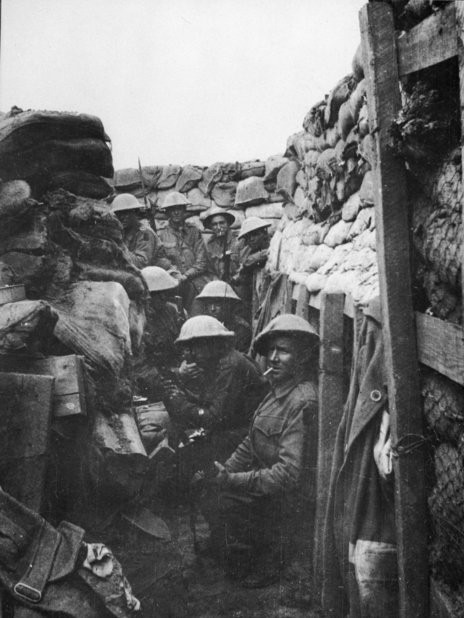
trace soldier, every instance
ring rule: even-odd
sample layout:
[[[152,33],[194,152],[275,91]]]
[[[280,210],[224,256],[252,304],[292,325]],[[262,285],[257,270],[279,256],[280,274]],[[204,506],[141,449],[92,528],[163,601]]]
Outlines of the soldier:
[[[129,250],[133,265],[140,269],[152,265],[156,265],[167,270],[172,270],[173,266],[167,257],[165,251],[159,238],[153,230],[147,224],[142,222],[140,219],[144,206],[131,194],[119,194],[114,199],[111,205],[111,210],[118,218],[123,228],[123,239]]]
[[[230,228],[235,221],[235,216],[230,212],[216,206],[214,206],[207,211],[203,217],[203,221],[204,227],[210,229],[213,233],[206,243],[206,247],[212,267],[217,277],[223,281],[230,282],[231,278],[235,275],[239,267],[240,244],[236,236]]]
[[[252,412],[264,396],[267,389],[266,383],[256,365],[233,347],[234,334],[213,317],[201,315],[188,319],[182,327],[176,343],[182,350],[186,359],[180,367],[180,382],[167,386],[164,402],[172,420],[180,430],[203,429],[206,433],[204,444],[196,462],[189,462],[186,468],[191,466],[190,475],[203,464],[210,463],[221,454],[230,454],[245,435]]]
[[[271,389],[254,414],[248,435],[223,465],[215,461],[217,475],[210,480],[203,504],[203,512],[210,525],[212,548],[223,553],[230,574],[240,578],[245,587],[261,587],[277,581],[292,528],[292,513],[296,512],[297,500],[301,492],[300,484],[304,461],[304,446],[307,439],[306,427],[317,419],[317,366],[318,336],[308,322],[292,314],[283,314],[270,322],[254,341],[255,351],[266,358]],[[201,474],[196,473],[195,480],[202,479]]]
[[[180,357],[174,343],[179,334],[180,329],[184,319],[173,302],[169,300],[171,295],[178,287],[178,282],[163,269],[155,266],[151,266],[142,269],[142,275],[147,285],[150,295],[146,305],[146,324],[142,338],[141,349],[134,366],[134,376],[137,394],[145,396],[152,402],[158,401],[162,399],[161,382],[162,376],[168,374],[177,367],[180,361]]]
[[[201,302],[202,312],[215,318],[235,333],[235,349],[246,354],[249,350],[251,341],[251,326],[237,312],[241,304],[241,300],[230,285],[224,281],[212,281],[206,285],[196,299]]]
[[[179,292],[183,299],[185,309],[189,312],[195,296],[204,286],[209,281],[216,278],[210,271],[208,257],[201,233],[196,227],[186,221],[186,213],[189,202],[181,192],[173,191],[166,198],[160,210],[166,212],[168,219],[168,225],[159,231],[159,236],[168,258],[176,267],[180,273],[179,283],[180,281]]]
[[[247,309],[245,315],[247,319],[251,318],[256,310],[262,282],[262,269],[266,262],[268,255],[270,241],[268,231],[270,224],[258,217],[248,217],[244,221],[237,239],[243,239],[245,246],[240,255],[240,268],[238,272],[232,280],[232,282]]]

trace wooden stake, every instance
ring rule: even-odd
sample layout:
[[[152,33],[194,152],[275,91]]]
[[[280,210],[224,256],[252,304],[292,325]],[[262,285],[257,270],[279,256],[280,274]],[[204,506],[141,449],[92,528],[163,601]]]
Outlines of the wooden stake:
[[[464,98],[464,9],[463,2],[454,2],[455,8],[456,28],[457,32],[458,46],[459,79],[460,91],[460,106],[461,128],[461,175],[462,173],[462,163],[464,160]],[[462,297],[464,302],[464,246],[461,249],[462,260],[461,273],[461,279]],[[464,221],[464,202],[462,205],[462,215]]]
[[[344,305],[345,299],[344,294],[322,294],[320,320],[320,360],[318,434],[317,478],[317,500],[314,539],[313,565],[314,571],[314,591],[322,591],[323,567],[322,557],[323,551],[323,532],[329,491],[331,470],[336,434],[342,415],[345,396],[344,389],[343,356]]]
[[[423,435],[423,424],[418,373],[417,350],[412,303],[409,258],[408,208],[404,165],[390,149],[389,133],[391,124],[401,106],[394,26],[391,6],[383,2],[374,2],[363,6],[360,16],[365,74],[367,78],[367,88],[370,130],[375,139],[377,164],[374,170],[377,248],[389,400],[392,428],[392,445],[406,447]],[[427,515],[423,448],[406,449],[394,460],[395,484],[395,506],[398,552],[400,599],[399,615],[403,618],[423,618],[428,615],[429,597],[427,539]]]

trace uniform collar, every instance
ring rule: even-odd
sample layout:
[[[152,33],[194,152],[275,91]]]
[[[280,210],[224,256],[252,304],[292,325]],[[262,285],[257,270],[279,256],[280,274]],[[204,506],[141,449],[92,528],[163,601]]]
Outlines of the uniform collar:
[[[292,378],[282,383],[274,385],[276,386],[271,385],[271,390],[277,399],[280,399],[287,396],[297,385],[301,383],[301,381],[294,378]]]

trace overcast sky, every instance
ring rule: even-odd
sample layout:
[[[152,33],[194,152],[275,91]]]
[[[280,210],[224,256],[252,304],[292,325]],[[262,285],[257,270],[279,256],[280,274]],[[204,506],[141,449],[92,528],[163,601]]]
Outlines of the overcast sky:
[[[139,155],[143,164],[192,163],[207,165],[217,161],[231,161],[264,158],[284,151],[287,137],[300,129],[305,113],[348,72],[359,38],[358,13],[365,0],[2,0],[0,109],[5,112],[13,105],[28,109],[72,110],[100,116],[112,141],[115,168],[135,167]]]

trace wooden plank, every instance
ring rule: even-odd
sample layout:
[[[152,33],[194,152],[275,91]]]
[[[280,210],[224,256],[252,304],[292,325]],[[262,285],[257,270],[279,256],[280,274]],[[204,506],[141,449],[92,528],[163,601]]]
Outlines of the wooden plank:
[[[421,405],[415,329],[411,290],[409,231],[407,210],[405,206],[408,202],[404,164],[395,156],[390,147],[390,127],[401,106],[392,9],[386,2],[374,2],[366,5],[360,10],[360,18],[364,63],[366,73],[370,131],[375,141],[377,164],[373,172],[380,292],[382,302],[383,326],[389,407],[391,418],[392,445],[408,445],[410,435],[423,435],[423,422]],[[399,615],[403,618],[422,618],[429,613],[429,584],[427,538],[427,512],[424,449],[416,448],[407,450],[399,457],[394,458],[395,486],[395,511],[398,553],[400,604]]]
[[[314,590],[322,591],[323,565],[322,557],[323,549],[323,532],[328,498],[332,460],[335,444],[335,437],[342,414],[345,397],[344,388],[343,346],[344,340],[344,294],[323,294],[321,301],[320,326],[320,360],[318,434],[317,473],[317,502],[314,535],[313,568]]]
[[[286,298],[285,303],[283,308],[285,313],[292,313],[293,301],[293,284],[287,277],[286,286]]]
[[[402,76],[434,65],[458,54],[458,40],[456,34],[456,23],[454,2],[450,2],[444,9],[435,13],[407,32],[402,32],[397,39],[398,61],[399,74]],[[457,2],[457,6],[463,2]]]
[[[437,371],[452,380],[464,386],[464,331],[462,327],[422,313],[416,312],[416,326],[419,362]]]
[[[60,356],[52,356],[44,358],[30,357],[23,355],[0,355],[0,371],[40,375],[50,375],[55,378],[54,391],[54,417],[86,415],[86,406],[84,370],[84,364],[83,357],[74,355]]]
[[[459,87],[460,85],[460,107],[461,129],[461,156],[463,161],[464,149],[464,143],[463,139],[464,131],[464,62],[464,9],[463,2],[455,2],[455,12],[456,26],[458,45]],[[463,302],[462,306],[464,311],[464,247],[461,247],[461,291]],[[462,215],[464,218],[464,201],[462,204]]]
[[[310,295],[309,292],[305,286],[298,286],[298,296],[296,301],[296,305],[295,314],[298,316],[308,320],[309,316],[309,299]]]
[[[31,509],[41,511],[46,470],[52,408],[54,378],[50,376],[42,376],[13,373],[0,373],[0,400],[2,404],[0,408],[1,423],[0,428],[0,484],[4,489]]]

